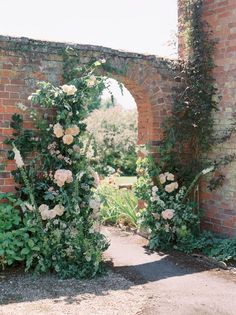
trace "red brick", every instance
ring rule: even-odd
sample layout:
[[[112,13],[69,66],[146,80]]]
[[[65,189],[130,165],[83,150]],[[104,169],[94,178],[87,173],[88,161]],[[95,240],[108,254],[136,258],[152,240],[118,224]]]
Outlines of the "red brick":
[[[15,187],[11,185],[8,186],[4,185],[5,186],[0,186],[0,192],[8,193],[9,192],[13,192],[14,194],[15,190]]]
[[[8,99],[9,97],[9,92],[0,92],[0,98],[4,99]]]
[[[21,92],[23,89],[24,88],[20,85],[6,85],[5,88],[6,91],[13,92]]]

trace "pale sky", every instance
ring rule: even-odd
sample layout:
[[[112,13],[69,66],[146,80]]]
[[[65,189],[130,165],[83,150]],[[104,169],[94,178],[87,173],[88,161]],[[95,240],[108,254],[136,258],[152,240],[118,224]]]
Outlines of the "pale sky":
[[[177,0],[68,0],[64,1],[60,0],[0,0],[0,10],[1,14],[0,23],[0,35],[7,35],[19,37],[27,37],[36,39],[97,45],[134,52],[153,54],[160,56],[176,57],[176,48],[169,42],[174,40],[177,29]],[[118,102],[126,108],[133,108],[136,102],[126,88],[123,97],[117,84],[111,81],[112,90],[114,95]],[[104,98],[108,97],[105,92]]]
[[[117,81],[113,79],[109,79],[110,88],[109,89],[112,93],[118,105],[121,105],[124,109],[128,110],[137,108],[136,103],[133,97],[129,91],[125,86],[123,86],[123,90],[122,92]],[[109,99],[112,97],[111,96],[107,90],[104,90],[102,97],[103,100]]]
[[[68,0],[64,1],[60,0],[0,0],[0,10],[1,14],[0,23],[0,34],[5,35],[20,36],[46,40],[98,45],[125,50],[158,55],[173,56],[174,51],[173,48],[168,47],[167,43],[173,36],[176,32],[177,22],[177,0]]]

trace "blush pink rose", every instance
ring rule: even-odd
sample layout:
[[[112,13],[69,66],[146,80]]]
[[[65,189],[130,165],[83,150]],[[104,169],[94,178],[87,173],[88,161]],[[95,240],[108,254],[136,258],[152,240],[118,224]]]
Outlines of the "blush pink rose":
[[[174,182],[165,186],[165,191],[169,193],[173,192],[174,190],[178,188],[178,183],[176,182]]]
[[[60,187],[64,186],[65,183],[71,183],[73,180],[72,172],[70,170],[60,169],[61,170],[57,170],[54,175],[54,179],[57,185]]]
[[[167,209],[163,211],[162,212],[161,214],[164,219],[169,219],[169,220],[173,218],[175,211],[172,209]]]
[[[73,137],[71,134],[67,134],[63,136],[63,143],[69,145],[72,143],[73,143],[74,138]]]
[[[61,138],[64,134],[64,132],[62,126],[58,123],[53,126],[53,131],[55,135],[57,138]]]
[[[80,129],[77,125],[73,125],[73,126],[66,129],[65,134],[68,135],[77,136],[79,134],[80,130]]]

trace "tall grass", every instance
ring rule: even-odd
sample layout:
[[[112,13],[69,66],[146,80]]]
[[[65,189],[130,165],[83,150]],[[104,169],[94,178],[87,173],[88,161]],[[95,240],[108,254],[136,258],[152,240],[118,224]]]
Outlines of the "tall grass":
[[[99,186],[97,191],[102,203],[100,214],[101,222],[104,224],[120,224],[136,228],[137,227],[137,223],[138,199],[131,190],[121,189],[120,190],[107,184],[103,184]]]

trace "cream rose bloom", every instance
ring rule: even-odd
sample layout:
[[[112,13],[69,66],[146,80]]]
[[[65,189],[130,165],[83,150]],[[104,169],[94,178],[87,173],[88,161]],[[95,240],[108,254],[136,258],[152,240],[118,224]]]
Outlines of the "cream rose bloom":
[[[39,209],[40,215],[41,213],[42,220],[47,220],[49,217],[49,209],[48,205],[44,204],[42,204],[41,206],[40,204],[38,211]]]
[[[95,85],[96,81],[96,77],[93,75],[91,76],[90,76],[89,80],[87,82],[87,86],[89,87],[93,87]]]
[[[53,131],[55,135],[57,138],[61,138],[64,134],[63,127],[58,123],[53,126]]]
[[[173,174],[172,173],[168,173],[167,178],[168,181],[174,181],[174,179],[175,179]]]
[[[42,204],[39,208],[39,211],[41,215],[42,219],[43,220],[52,219],[56,217],[57,215],[61,216],[64,212],[64,207],[61,205],[60,204],[55,206],[54,208],[50,210],[48,206],[46,204]]]
[[[43,212],[44,211],[49,210],[49,209],[48,205],[44,204],[43,204],[39,206],[39,212]]]
[[[169,193],[173,192],[174,190],[178,188],[178,183],[176,182],[174,182],[165,186],[165,191]]]
[[[65,130],[65,135],[69,135],[76,136],[80,133],[80,128],[76,125],[72,125],[74,126],[70,127]]]
[[[53,209],[58,216],[62,216],[65,210],[65,209],[61,204],[57,204],[59,205],[56,205]]]
[[[174,182],[173,184],[176,190],[177,189],[178,189],[179,186],[177,182]]]
[[[61,88],[63,91],[65,93],[70,96],[75,94],[77,90],[77,88],[73,85],[65,85],[61,86]]]
[[[63,136],[63,143],[69,145],[72,143],[73,143],[74,138],[73,137],[71,134],[67,134]]]
[[[163,218],[167,220],[167,219],[171,220],[173,218],[175,211],[172,209],[167,209],[163,211],[162,212],[161,214]]]
[[[165,186],[165,191],[169,193],[173,192],[175,189],[175,185],[174,187],[173,183],[169,184]]]
[[[24,166],[24,163],[19,150],[14,146],[13,148],[14,156],[15,161],[18,168],[20,168]]]
[[[72,172],[70,170],[60,169],[61,170],[57,170],[54,175],[54,180],[59,187],[65,186],[63,185],[66,183],[71,183],[73,180]]]
[[[166,181],[166,176],[164,174],[160,174],[159,176],[159,180],[161,184],[164,184]]]
[[[48,218],[48,211],[44,211],[40,213],[42,218],[42,220],[47,220]]]
[[[51,219],[55,218],[57,214],[55,210],[53,208],[51,211],[50,209],[47,213],[47,219]]]

